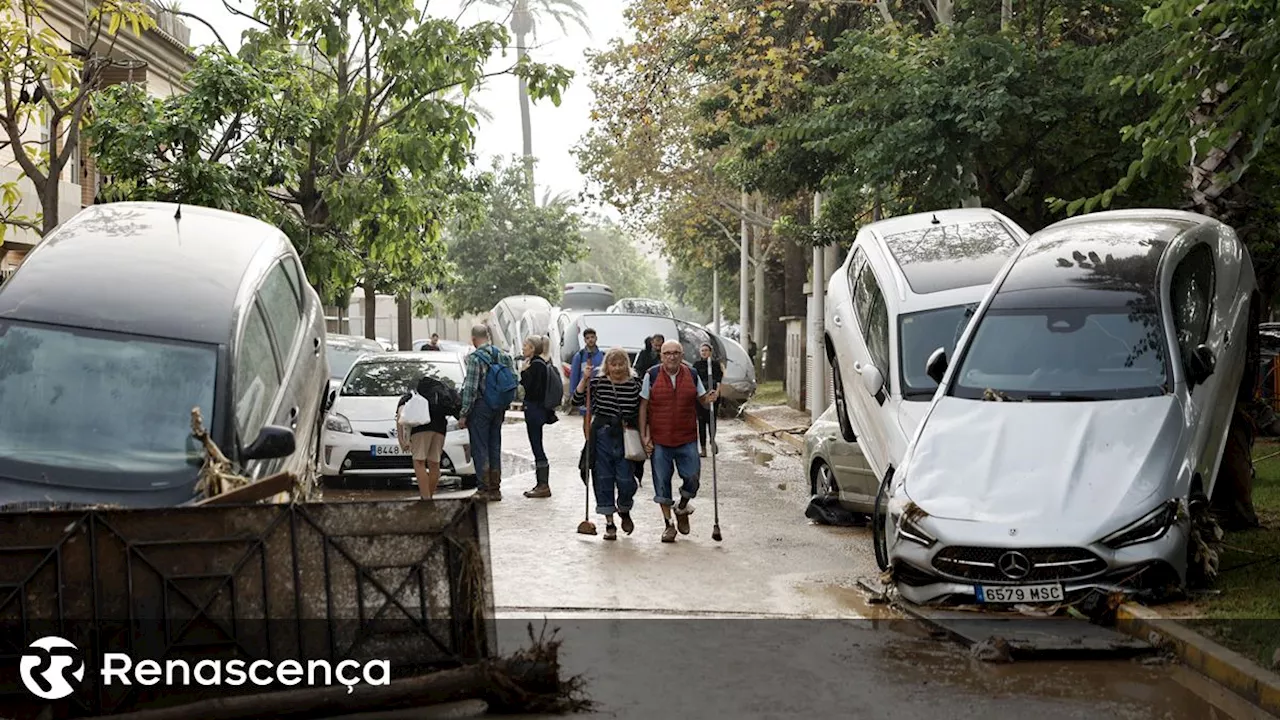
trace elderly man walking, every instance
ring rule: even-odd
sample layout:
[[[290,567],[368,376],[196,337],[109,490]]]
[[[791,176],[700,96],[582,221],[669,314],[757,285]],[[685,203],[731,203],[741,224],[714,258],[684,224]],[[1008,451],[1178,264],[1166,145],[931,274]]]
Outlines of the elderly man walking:
[[[458,426],[468,430],[477,482],[476,498],[488,501],[500,501],[502,430],[506,412],[514,398],[519,376],[513,358],[492,344],[488,327],[482,323],[472,327],[471,341],[475,350],[466,357],[466,372],[461,399],[462,406]]]
[[[700,483],[700,466],[697,405],[709,406],[716,400],[716,391],[707,391],[701,380],[683,360],[683,348],[679,342],[671,340],[661,346],[661,363],[645,373],[641,394],[639,427],[646,452],[652,456],[655,501],[661,508],[665,525],[662,541],[668,543],[675,542],[677,530],[686,536],[690,531],[689,516],[694,510],[688,503],[697,496]],[[674,503],[672,482],[675,471],[679,473],[682,481],[679,504]],[[677,525],[673,526],[671,520],[674,511]]]

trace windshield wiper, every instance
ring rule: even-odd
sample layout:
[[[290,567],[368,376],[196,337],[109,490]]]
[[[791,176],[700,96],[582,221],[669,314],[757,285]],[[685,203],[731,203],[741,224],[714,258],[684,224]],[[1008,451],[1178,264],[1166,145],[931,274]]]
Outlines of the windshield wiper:
[[[1111,398],[1089,395],[1061,395],[1045,393],[1031,393],[1024,396],[1024,399],[1028,401],[1058,401],[1069,402],[1092,401],[1102,401],[1115,399]]]

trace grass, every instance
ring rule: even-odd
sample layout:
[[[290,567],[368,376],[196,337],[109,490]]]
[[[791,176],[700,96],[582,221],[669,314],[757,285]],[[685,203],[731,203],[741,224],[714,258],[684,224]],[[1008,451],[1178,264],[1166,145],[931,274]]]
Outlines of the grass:
[[[787,396],[782,381],[767,381],[758,383],[756,391],[749,403],[754,406],[762,406],[783,405],[787,403]]]
[[[1240,532],[1228,533],[1224,541],[1226,546],[1220,559],[1219,576],[1215,588],[1220,594],[1207,597],[1196,604],[1197,619],[1189,623],[1199,631],[1267,668],[1271,667],[1274,653],[1280,648],[1280,443],[1260,440],[1255,443],[1254,453],[1256,473],[1253,491],[1254,506],[1263,527]]]

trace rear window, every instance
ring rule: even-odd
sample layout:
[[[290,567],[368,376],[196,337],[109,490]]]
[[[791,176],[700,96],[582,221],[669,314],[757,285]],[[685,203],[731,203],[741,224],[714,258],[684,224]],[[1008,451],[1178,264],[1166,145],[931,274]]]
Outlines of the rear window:
[[[397,397],[415,389],[420,379],[425,376],[431,376],[460,391],[463,384],[463,369],[459,363],[405,362],[382,362],[358,363],[354,366],[341,391],[342,396],[367,397]]]
[[[996,221],[931,226],[885,236],[883,241],[902,270],[912,291],[918,295],[989,284],[1005,262],[1018,248],[1018,240],[1003,223]]]

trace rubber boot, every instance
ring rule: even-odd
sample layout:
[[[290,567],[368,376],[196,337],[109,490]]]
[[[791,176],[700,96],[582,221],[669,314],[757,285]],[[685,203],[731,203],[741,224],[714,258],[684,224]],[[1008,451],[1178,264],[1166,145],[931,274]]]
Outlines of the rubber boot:
[[[501,470],[490,470],[488,486],[489,490],[488,497],[489,501],[494,502],[502,500],[501,487]]]
[[[524,496],[528,498],[545,498],[551,496],[551,491],[549,487],[549,465],[535,465],[536,480],[536,484],[534,488],[524,493]]]

